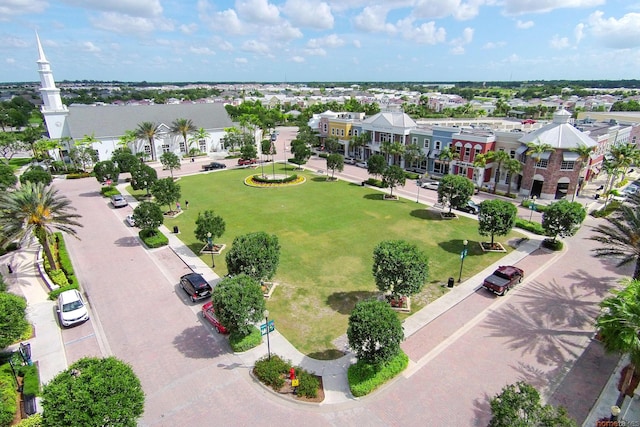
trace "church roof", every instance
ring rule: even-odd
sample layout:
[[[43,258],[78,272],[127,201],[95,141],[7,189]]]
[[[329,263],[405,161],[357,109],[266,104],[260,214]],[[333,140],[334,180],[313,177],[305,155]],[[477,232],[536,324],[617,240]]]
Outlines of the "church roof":
[[[532,142],[538,144],[550,144],[554,149],[568,150],[580,147],[585,145],[589,147],[597,145],[595,141],[586,134],[576,128],[568,122],[572,114],[562,109],[555,113],[552,122],[534,131],[525,134],[519,141],[525,144]]]
[[[378,128],[387,129],[393,127],[408,129],[412,129],[417,127],[417,123],[409,116],[403,112],[394,112],[391,111],[387,112],[380,112],[368,118],[363,121],[363,127],[372,128]]]
[[[174,120],[181,119],[191,119],[196,128],[213,129],[219,129],[234,126],[223,105],[219,103],[209,103],[207,104],[183,104],[133,105],[119,106],[111,105],[97,106],[73,105],[69,107],[69,115],[67,119],[72,138],[77,139],[93,134],[98,139],[123,136],[126,130],[135,130],[141,122],[152,122],[159,125],[163,124],[169,127]]]

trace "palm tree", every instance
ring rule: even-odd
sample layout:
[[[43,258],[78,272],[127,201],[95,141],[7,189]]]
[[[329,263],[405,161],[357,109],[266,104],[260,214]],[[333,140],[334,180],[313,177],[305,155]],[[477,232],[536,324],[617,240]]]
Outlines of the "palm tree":
[[[488,158],[487,153],[477,153],[474,157],[473,166],[478,169],[476,170],[478,177],[476,183],[478,188],[482,187],[482,183],[484,182],[484,177],[485,176],[481,175],[488,162]]]
[[[519,173],[522,169],[522,165],[520,161],[516,159],[508,158],[504,163],[504,168],[507,173],[508,178],[509,177],[508,181],[507,196],[510,196],[510,193],[513,175]]]
[[[141,122],[135,132],[137,138],[149,140],[148,141],[150,145],[151,153],[151,157],[152,161],[156,161],[155,138],[158,131],[158,125],[152,122]]]
[[[371,136],[370,132],[363,132],[358,135],[352,137],[350,141],[350,145],[354,150],[354,157],[356,154],[356,149],[359,148],[366,146],[371,140]],[[362,159],[363,155],[359,156],[358,156],[361,161]]]
[[[0,193],[0,227],[2,231],[2,243],[5,245],[15,240],[23,240],[30,236],[36,236],[43,247],[51,268],[55,270],[56,264],[49,245],[50,238],[55,229],[76,237],[76,232],[73,227],[83,227],[74,219],[82,217],[69,211],[74,210],[69,199],[62,195],[59,195],[57,190],[47,186],[43,183],[33,183],[28,181],[15,191]]]
[[[635,144],[627,143],[620,143],[622,144],[617,144],[611,147],[607,156],[617,167],[623,173],[621,178],[623,181],[630,166],[638,161],[640,151],[636,148]]]
[[[447,146],[442,149],[438,156],[438,159],[445,162],[447,166],[446,169],[448,174],[449,172],[450,174],[449,166],[451,161],[459,158],[460,157],[458,152],[451,150],[451,146]]]
[[[612,214],[605,218],[608,224],[600,224],[593,230],[597,233],[589,239],[602,243],[602,247],[593,249],[596,257],[616,257],[621,259],[616,266],[620,267],[631,263],[635,263],[633,279],[640,280],[640,195],[633,195],[628,198],[628,203],[624,203]]]
[[[512,159],[511,158],[508,153],[503,150],[498,151],[491,151],[487,153],[487,157],[490,162],[497,163],[495,174],[495,183],[493,187],[493,193],[495,194],[497,190],[497,185],[499,181],[500,176],[503,163],[504,163]]]
[[[606,351],[610,353],[628,354],[630,358],[630,363],[623,379],[621,390],[615,405],[619,407],[624,403],[626,392],[637,366],[640,366],[640,280],[629,280],[624,283],[625,287],[621,290],[612,290],[613,296],[605,298],[600,305],[602,309],[600,314],[596,320],[596,326]]]
[[[202,127],[198,129],[189,141],[189,151],[191,150],[192,146],[195,142],[199,142],[201,140],[205,140],[211,135]]]
[[[595,147],[596,146],[588,146],[585,144],[579,144],[579,146],[572,149],[570,151],[574,152],[578,155],[578,159],[581,165],[580,169],[585,168],[586,171],[584,176],[578,187],[574,192],[572,197],[572,201],[575,200],[575,194],[581,192],[584,185],[587,179],[586,175],[588,171],[588,166],[590,157]]]
[[[531,188],[529,193],[529,197],[533,196],[532,195],[534,182],[534,178],[537,171],[537,165],[540,161],[542,156],[545,152],[555,152],[555,148],[551,144],[543,143],[539,138],[537,142],[530,142],[525,145],[528,147],[526,154],[532,157],[534,161],[534,176],[532,176],[532,181]]]
[[[196,131],[196,127],[193,123],[191,119],[180,118],[172,122],[171,132],[182,135],[185,145],[185,149],[187,149],[187,137],[188,133]]]

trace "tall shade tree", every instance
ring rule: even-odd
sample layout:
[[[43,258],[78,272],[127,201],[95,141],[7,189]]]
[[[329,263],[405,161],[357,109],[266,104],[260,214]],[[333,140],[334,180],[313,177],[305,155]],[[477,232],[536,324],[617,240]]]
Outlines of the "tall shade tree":
[[[538,139],[538,142],[530,142],[526,144],[527,148],[526,154],[532,158],[534,162],[534,176],[532,176],[532,181],[531,188],[529,192],[529,197],[533,196],[532,191],[533,191],[534,179],[535,175],[537,172],[538,164],[542,157],[545,152],[554,152],[555,148],[551,145],[547,143],[544,143]]]
[[[115,183],[119,182],[118,181],[120,170],[118,166],[111,160],[106,160],[95,164],[93,172],[98,182],[101,184],[108,180],[110,180]]]
[[[367,161],[367,169],[368,173],[374,176],[380,176],[384,171],[387,165],[384,157],[380,154],[373,154]]]
[[[150,195],[149,191],[152,186],[157,180],[157,171],[153,168],[146,164],[140,162],[131,169],[131,185],[134,190],[138,190],[145,189],[148,197]]]
[[[263,319],[263,313],[265,309],[265,305],[264,296],[260,285],[256,279],[244,274],[242,274],[232,277],[227,277],[221,280],[215,287],[212,293],[212,302],[216,315],[224,327],[232,334],[236,334],[241,337],[249,335],[254,328],[253,324]]]
[[[395,165],[391,165],[386,167],[383,172],[382,177],[383,184],[390,188],[390,197],[394,198],[393,197],[393,189],[399,186],[404,186],[406,180],[406,176],[404,170],[399,166]]]
[[[473,182],[464,176],[448,174],[443,177],[438,186],[438,202],[444,205],[448,205],[450,214],[453,207],[458,208],[464,206],[466,206],[474,191],[474,186]]]
[[[181,165],[180,164],[180,159],[175,153],[171,152],[164,152],[160,157],[160,161],[164,168],[170,170],[171,178],[173,178],[173,170],[175,169],[179,170]]]
[[[133,211],[133,218],[135,226],[143,230],[156,230],[163,224],[164,216],[161,208],[158,204],[153,202],[143,201],[136,206]]]
[[[365,300],[357,303],[349,318],[347,333],[350,348],[354,351],[358,359],[373,365],[378,365],[393,358],[401,351],[400,344],[404,338],[404,333],[401,322],[394,310],[382,301],[374,300]]]
[[[171,125],[171,132],[177,134],[182,135],[184,142],[186,148],[188,144],[188,134],[196,131],[196,127],[193,123],[191,119],[180,118],[173,121]]]
[[[425,253],[419,250],[416,245],[400,240],[381,241],[374,250],[372,271],[377,288],[382,292],[388,292],[396,299],[402,296],[410,296],[420,292],[428,277],[428,259]]]
[[[145,121],[145,122],[140,123],[135,131],[136,137],[142,139],[147,140],[149,143],[151,152],[151,156],[152,162],[156,160],[155,138],[158,132],[158,125],[152,122]]]
[[[603,246],[593,249],[595,257],[615,257],[620,259],[617,265],[619,267],[629,264],[634,263],[634,268],[633,279],[640,280],[640,195],[635,194],[627,199],[628,203],[624,203],[612,214],[605,218],[606,223],[597,225],[594,230],[595,234],[589,238],[600,243]]]
[[[0,162],[0,191],[5,191],[9,187],[13,187],[17,183],[18,179],[14,173],[13,168],[4,162]]]
[[[491,240],[490,245],[494,247],[494,235],[502,236],[508,234],[514,226],[517,214],[517,209],[512,203],[496,199],[494,200],[485,200],[480,205],[480,212],[478,216],[479,226],[479,234],[483,236],[490,236]]]
[[[203,212],[199,212],[196,221],[196,227],[194,231],[195,237],[199,240],[206,243],[209,247],[214,245],[214,240],[220,237],[224,234],[226,227],[224,219],[220,216],[215,214],[213,210],[207,210]],[[212,247],[208,248],[212,250]]]
[[[179,184],[170,177],[159,179],[154,182],[151,188],[151,193],[159,205],[168,205],[170,213],[172,210],[172,205],[180,200],[181,196],[181,188]]]
[[[324,142],[325,149],[329,154],[337,153],[341,145],[337,137],[333,136],[331,136],[326,138]]]
[[[143,414],[145,396],[140,381],[130,366],[114,357],[110,357],[102,359],[85,357],[72,364],[67,370],[61,372],[44,386],[42,396],[43,426],[65,426],[74,427],[97,426],[109,426],[136,427],[138,418]]]
[[[32,166],[20,176],[20,182],[24,183],[28,181],[36,183],[39,182],[48,185],[52,183],[53,177],[49,171],[40,166]]]
[[[6,245],[15,240],[24,240],[31,236],[37,237],[43,247],[50,266],[55,267],[56,263],[49,244],[49,240],[55,231],[61,231],[75,237],[77,233],[74,227],[83,227],[76,219],[82,216],[71,211],[75,211],[69,199],[59,194],[57,190],[40,183],[25,182],[17,191],[0,193],[0,227],[2,235],[2,244]]]
[[[596,321],[596,326],[606,351],[610,353],[629,354],[630,364],[623,379],[623,387],[616,402],[616,406],[622,406],[625,398],[625,392],[635,371],[640,364],[640,280],[625,280],[622,290],[611,290],[613,295],[604,299],[600,305],[602,309]]]
[[[586,216],[586,212],[582,204],[575,202],[570,202],[566,200],[560,200],[549,205],[542,215],[542,226],[547,236],[552,237],[554,242],[558,236],[563,237],[573,236],[578,230]]]
[[[235,237],[231,249],[226,253],[225,259],[229,273],[233,275],[246,274],[257,280],[271,279],[274,276],[278,266],[280,257],[280,248],[278,237],[274,235],[269,235],[264,232],[256,232]]]
[[[335,172],[336,170],[340,172],[344,171],[344,159],[342,155],[335,153],[331,153],[326,158],[326,163],[327,167],[331,172],[331,180],[335,180]]]

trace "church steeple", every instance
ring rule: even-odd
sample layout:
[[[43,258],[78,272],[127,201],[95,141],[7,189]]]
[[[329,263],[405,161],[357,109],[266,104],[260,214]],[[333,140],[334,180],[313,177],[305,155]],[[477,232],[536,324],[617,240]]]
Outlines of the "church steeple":
[[[40,91],[43,102],[41,110],[45,119],[50,138],[54,139],[58,139],[62,137],[66,123],[66,118],[68,115],[68,109],[62,102],[60,94],[60,90],[56,87],[50,65],[45,56],[43,48],[37,32],[36,36],[38,51],[38,72],[40,75],[41,86]]]

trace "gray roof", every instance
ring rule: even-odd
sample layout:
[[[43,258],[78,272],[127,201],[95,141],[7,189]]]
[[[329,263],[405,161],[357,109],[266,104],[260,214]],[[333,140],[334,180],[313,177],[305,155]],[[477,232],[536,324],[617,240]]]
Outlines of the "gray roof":
[[[556,149],[574,149],[584,145],[591,147],[597,145],[596,141],[567,122],[571,118],[571,114],[562,108],[554,114],[552,123],[546,125],[521,137],[519,141],[523,143],[548,144]]]
[[[140,123],[148,121],[159,125],[164,124],[169,127],[174,120],[181,119],[190,119],[197,128],[204,128],[205,130],[218,129],[234,126],[223,105],[219,103],[206,103],[204,104],[171,104],[149,105],[129,105],[121,106],[113,105],[95,106],[73,105],[69,107],[68,123],[72,138],[79,139],[86,135],[94,134],[97,139],[105,139],[111,137],[120,137],[128,130],[135,130]]]

